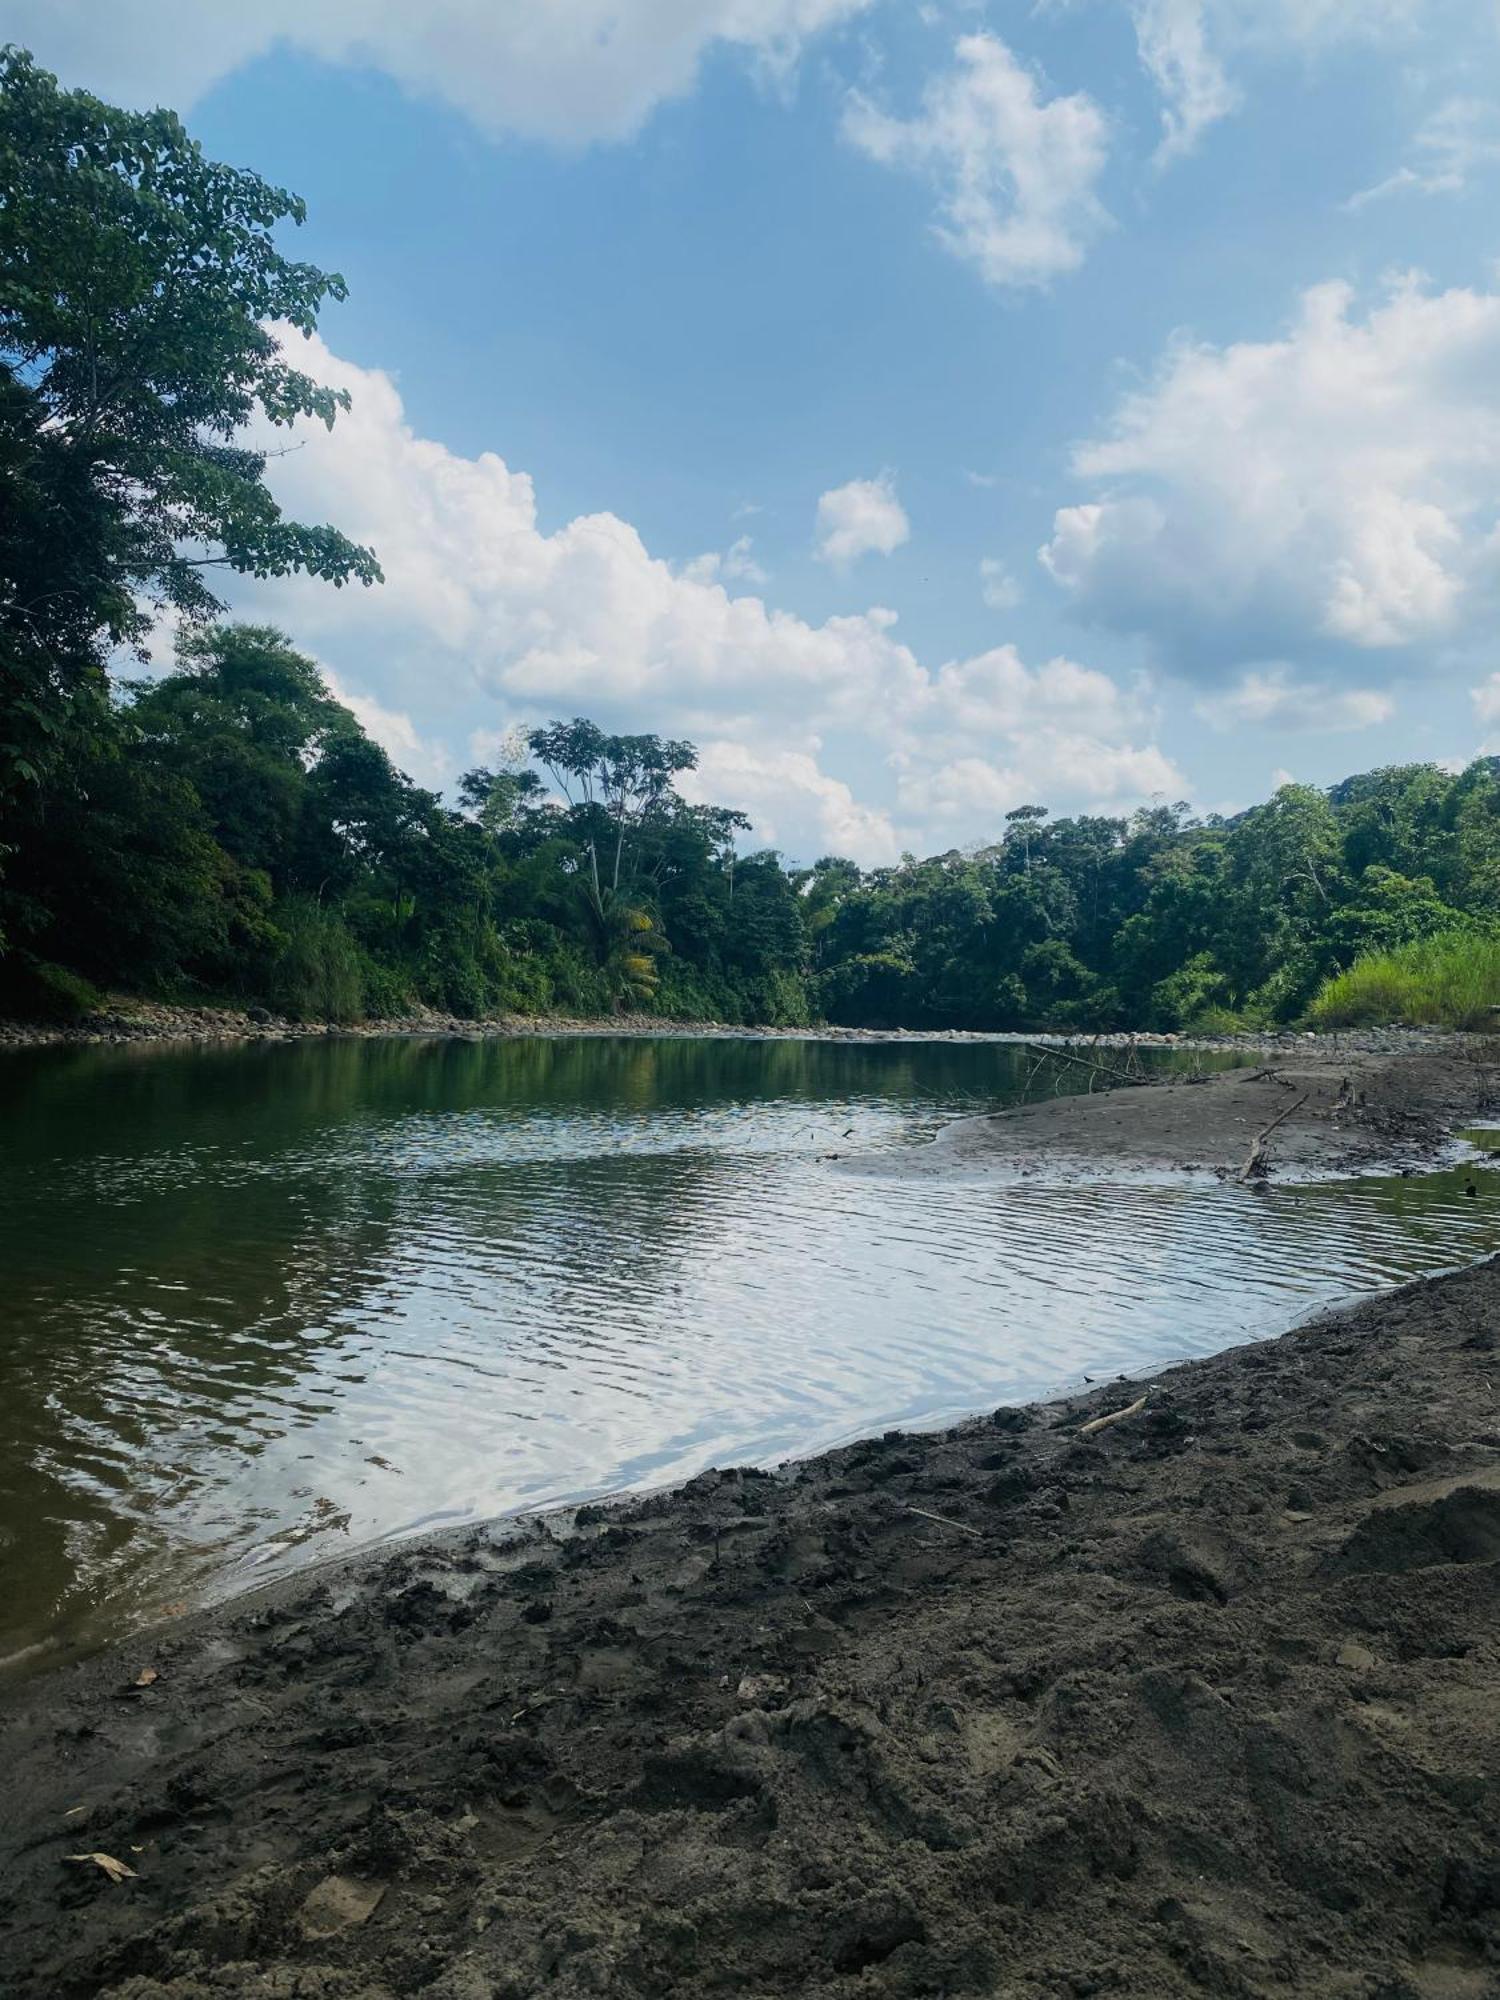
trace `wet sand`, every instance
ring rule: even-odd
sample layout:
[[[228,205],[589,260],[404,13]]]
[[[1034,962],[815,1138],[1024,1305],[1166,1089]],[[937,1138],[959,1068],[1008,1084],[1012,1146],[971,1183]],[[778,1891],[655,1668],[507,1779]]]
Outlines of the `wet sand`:
[[[1327,1995],[1356,2000],[1477,2000],[1500,1987],[1500,1259],[1153,1378],[919,1437],[892,1433],[785,1471],[710,1473],[672,1494],[411,1546],[160,1627],[123,1648],[14,1690],[0,1711],[9,1810],[0,1840],[0,1991],[24,1997],[513,2000],[744,1995],[756,2000]],[[1383,1145],[1441,1144],[1443,1107],[1475,1102],[1435,1074],[1363,1088]],[[1179,1151],[1143,1138],[1168,1088],[1129,1092],[1137,1160]],[[1220,1090],[1283,1091],[1237,1078],[1185,1089],[1211,1105]],[[98,1853],[135,1871],[117,1883],[91,1858]]]
[[[953,1173],[1079,1179],[1198,1174],[1224,1179],[1245,1175],[1256,1140],[1265,1134],[1263,1157],[1248,1177],[1319,1177],[1427,1166],[1451,1149],[1453,1130],[1467,1120],[1487,1118],[1500,1104],[1500,1049],[1489,1039],[1455,1039],[1446,1050],[1393,1055],[1352,1048],[1293,1049],[1257,1068],[1207,1074],[1200,1079],[1131,1085],[1111,1072],[1112,1052],[1081,1049],[1049,1059],[1047,1072],[1077,1086],[1086,1063],[1097,1065],[1098,1090],[1047,1097],[991,1115],[963,1119],[946,1127],[933,1142],[905,1153],[854,1158],[841,1163],[849,1171],[919,1176]]]

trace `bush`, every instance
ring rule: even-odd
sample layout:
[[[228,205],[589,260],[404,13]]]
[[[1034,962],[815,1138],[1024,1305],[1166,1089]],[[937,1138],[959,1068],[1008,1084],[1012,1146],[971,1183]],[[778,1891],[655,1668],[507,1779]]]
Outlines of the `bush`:
[[[1421,940],[1387,952],[1365,954],[1346,971],[1328,979],[1310,1007],[1307,1018],[1312,1026],[1326,1029],[1404,1023],[1470,1029],[1491,1025],[1500,1002],[1500,937],[1458,930]]]
[[[60,1024],[74,1021],[103,1007],[103,995],[87,980],[64,967],[34,958],[29,954],[13,952],[0,957],[0,1014],[22,1020]]]

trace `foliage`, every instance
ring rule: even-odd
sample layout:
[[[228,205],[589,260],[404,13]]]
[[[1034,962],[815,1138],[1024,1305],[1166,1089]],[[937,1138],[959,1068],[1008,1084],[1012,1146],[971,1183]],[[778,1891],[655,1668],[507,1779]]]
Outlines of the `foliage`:
[[[59,85],[22,50],[0,50],[0,517],[0,803],[108,722],[104,665],[111,648],[139,642],[161,609],[201,622],[223,611],[208,578],[218,566],[266,577],[300,570],[338,583],[379,579],[375,557],[332,528],[286,521],[264,481],[266,449],[246,441],[247,425],[283,427],[307,416],[331,424],[347,397],[315,383],[286,359],[292,338],[313,333],[324,301],[344,297],[343,280],[277,250],[276,227],[304,220],[302,202],[256,176],[210,162],[170,111],[128,112]]]
[[[1350,968],[1327,981],[1310,1011],[1309,1018],[1317,1027],[1331,1028],[1407,1023],[1469,1029],[1491,1026],[1500,1007],[1500,934],[1491,931],[1461,930],[1441,933],[1391,950],[1363,953]]]

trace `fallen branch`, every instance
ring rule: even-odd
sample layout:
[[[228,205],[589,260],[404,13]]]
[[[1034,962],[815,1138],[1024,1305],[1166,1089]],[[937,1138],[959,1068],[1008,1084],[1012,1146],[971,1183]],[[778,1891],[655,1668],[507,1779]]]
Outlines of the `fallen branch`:
[[[1137,1415],[1146,1408],[1150,1396],[1144,1395],[1134,1403],[1124,1408],[1091,1420],[1080,1427],[1078,1435],[1084,1437],[1092,1435]]]
[[[1267,1174],[1266,1147],[1268,1140],[1278,1127],[1309,1101],[1312,1092],[1307,1092],[1263,1128],[1252,1143],[1245,1165],[1237,1179],[1242,1184],[1253,1179],[1263,1178]]]
[[[1123,1083],[1143,1087],[1149,1086],[1150,1078],[1119,1068],[1075,1055],[1068,1050],[1025,1043],[1027,1051],[1042,1058],[1050,1058],[1086,1069],[1093,1074],[1114,1077]]]
[[[915,1506],[908,1504],[906,1511],[934,1523],[948,1527],[977,1539],[984,1539],[980,1531],[968,1525]]]

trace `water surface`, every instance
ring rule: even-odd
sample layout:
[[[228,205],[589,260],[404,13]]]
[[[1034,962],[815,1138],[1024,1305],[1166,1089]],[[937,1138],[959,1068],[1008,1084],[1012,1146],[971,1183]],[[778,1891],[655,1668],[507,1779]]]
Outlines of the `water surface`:
[[[1466,1197],[1464,1171],[1257,1193],[1232,1187],[1060,1187],[842,1174],[829,1153],[919,1144],[948,1119],[1012,1100],[1029,1066],[1020,1050],[982,1045],[540,1038],[521,1040],[338,1040],[188,1050],[145,1046],[10,1053],[0,1064],[0,1305],[0,1656],[80,1637],[379,1537],[688,1476],[712,1463],[772,1461],[892,1424],[923,1424],[1276,1330],[1311,1307],[1500,1250],[1500,1175]]]

